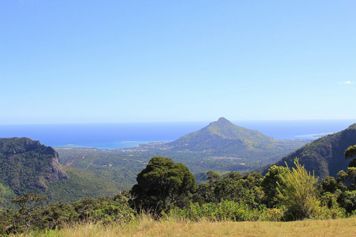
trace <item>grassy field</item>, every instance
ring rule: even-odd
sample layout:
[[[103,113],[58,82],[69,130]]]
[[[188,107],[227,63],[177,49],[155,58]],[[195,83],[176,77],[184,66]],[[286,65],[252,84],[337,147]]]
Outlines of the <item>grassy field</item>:
[[[46,233],[35,233],[18,235],[24,237],[30,236],[67,237],[92,237],[96,236],[105,237],[112,237],[116,236],[127,237],[180,237],[185,236],[204,237],[227,236],[240,237],[238,236],[251,237],[303,237],[334,237],[338,236],[347,237],[356,237],[356,218],[352,218],[344,219],[319,221],[311,220],[292,222],[210,222],[206,221],[194,222],[168,220],[160,221],[155,221],[146,217],[142,217],[139,221],[122,226],[118,225],[114,225],[106,226],[90,224],[83,225],[79,225],[75,227],[67,228],[57,231],[50,231]]]

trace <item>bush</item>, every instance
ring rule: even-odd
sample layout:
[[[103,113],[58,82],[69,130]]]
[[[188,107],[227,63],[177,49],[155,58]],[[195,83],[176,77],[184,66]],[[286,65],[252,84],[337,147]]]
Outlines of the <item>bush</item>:
[[[284,216],[285,210],[280,208],[267,208],[263,210],[262,209],[259,219],[261,221],[280,221],[282,220]]]
[[[78,221],[85,222],[98,223],[98,222],[106,224],[112,222],[119,223],[125,223],[130,221],[134,219],[135,214],[133,210],[129,207],[128,203],[128,199],[124,197],[119,195],[112,199],[108,198],[94,199],[89,199],[74,203],[73,205],[75,210],[78,215]]]
[[[44,230],[61,228],[67,225],[72,225],[85,222],[106,224],[114,222],[118,224],[126,223],[133,220],[135,217],[135,211],[128,206],[128,199],[120,195],[116,196],[118,197],[112,198],[88,199],[79,201],[69,204],[53,204],[48,206],[35,208],[28,211],[21,209],[15,213],[8,213],[4,221],[0,216],[0,233],[14,233],[27,232],[31,230]]]
[[[307,218],[312,218],[317,215],[317,211],[320,206],[320,202],[318,199],[316,185],[317,187],[317,180],[314,176],[310,175],[302,165],[301,166],[297,160],[294,163],[296,167],[289,170],[281,175],[281,179],[282,183],[278,185],[277,189],[281,203],[286,207],[285,218],[287,220],[299,220]]]
[[[356,208],[356,190],[352,190],[354,191],[346,191],[342,193],[341,194],[339,197],[338,201],[339,201],[341,207],[343,207],[349,214],[355,212]]]

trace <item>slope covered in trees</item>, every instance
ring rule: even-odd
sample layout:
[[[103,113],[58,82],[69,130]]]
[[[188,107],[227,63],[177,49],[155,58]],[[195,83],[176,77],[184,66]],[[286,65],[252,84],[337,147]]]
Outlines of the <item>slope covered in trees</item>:
[[[288,164],[289,166],[293,166],[294,159],[298,158],[300,163],[309,171],[316,173],[314,174],[321,177],[332,176],[336,176],[339,171],[347,168],[349,161],[345,157],[345,152],[347,148],[351,146],[356,144],[356,123],[346,129],[337,133],[326,136],[308,144],[294,152],[289,155],[278,162],[277,161],[277,165],[282,165]]]
[[[49,184],[61,180],[68,178],[67,175],[61,167],[58,161],[58,154],[53,148],[43,145],[36,141],[26,138],[14,138],[10,139],[0,139],[0,166],[1,170],[0,175],[0,181],[11,188],[16,194],[26,193],[27,192],[46,191]]]
[[[72,201],[86,197],[94,197],[112,195],[120,191],[109,181],[104,178],[96,176],[89,172],[76,170],[72,168],[63,167],[58,161],[58,154],[53,148],[43,145],[36,141],[26,138],[9,138],[7,139],[0,139],[0,203],[9,204],[10,200],[16,195],[22,195],[30,193],[38,193],[46,197],[50,201]]]

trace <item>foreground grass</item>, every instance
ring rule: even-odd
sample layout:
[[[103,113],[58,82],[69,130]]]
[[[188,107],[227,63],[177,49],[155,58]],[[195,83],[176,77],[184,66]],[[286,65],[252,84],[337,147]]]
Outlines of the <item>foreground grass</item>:
[[[92,237],[96,236],[105,237],[112,237],[116,236],[127,237],[180,237],[184,236],[205,237],[225,236],[264,237],[290,237],[294,236],[303,237],[334,237],[338,236],[347,237],[356,237],[356,218],[341,219],[335,220],[311,220],[292,222],[212,222],[206,221],[194,222],[169,220],[159,221],[155,221],[147,217],[142,217],[137,221],[123,226],[117,225],[104,226],[102,225],[88,224],[65,228],[57,231],[49,231],[45,233],[35,233],[18,235],[22,237],[36,236],[61,237]]]

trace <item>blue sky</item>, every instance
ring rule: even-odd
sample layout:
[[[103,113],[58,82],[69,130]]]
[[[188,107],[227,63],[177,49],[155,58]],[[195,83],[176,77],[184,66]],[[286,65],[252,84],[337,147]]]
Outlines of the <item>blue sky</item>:
[[[81,123],[122,122],[187,121],[208,121],[224,116],[233,120],[356,119],[356,1],[331,0],[309,1],[191,1],[140,1],[20,0],[2,0],[0,4],[0,106],[1,110],[0,123]]]

